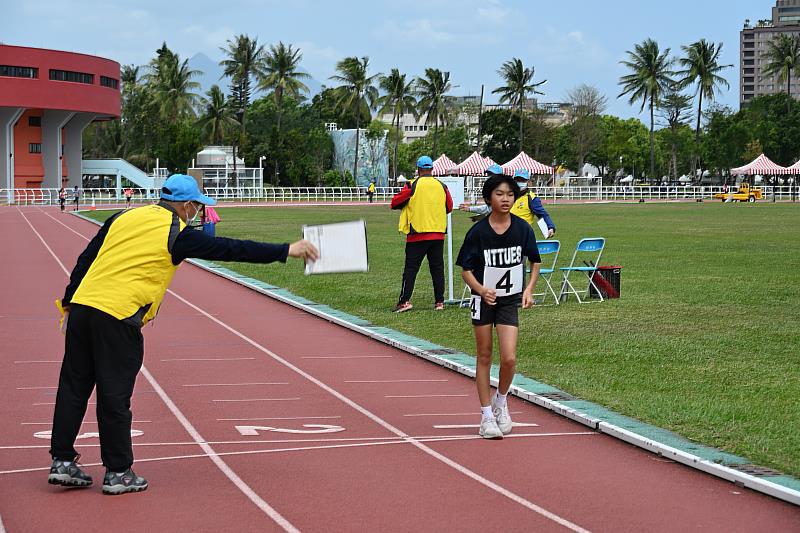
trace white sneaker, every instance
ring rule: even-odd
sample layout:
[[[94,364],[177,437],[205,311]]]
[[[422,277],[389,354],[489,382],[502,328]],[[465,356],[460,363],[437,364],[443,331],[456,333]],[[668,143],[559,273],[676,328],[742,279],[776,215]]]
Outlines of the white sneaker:
[[[506,435],[511,433],[513,425],[508,408],[507,402],[501,407],[495,405],[494,400],[492,403],[492,410],[498,427],[502,434]]]
[[[503,439],[503,434],[497,424],[496,420],[493,418],[483,418],[481,422],[479,433],[480,436],[487,439]]]

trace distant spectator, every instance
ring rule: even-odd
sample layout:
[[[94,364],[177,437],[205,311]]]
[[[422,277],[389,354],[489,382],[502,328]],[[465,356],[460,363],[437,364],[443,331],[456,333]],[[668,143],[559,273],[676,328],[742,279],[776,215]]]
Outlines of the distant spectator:
[[[62,212],[66,211],[65,210],[66,192],[64,187],[60,187],[62,188],[59,191],[59,199],[60,211]]]
[[[80,210],[79,209],[80,194],[80,190],[76,184],[73,188],[72,192],[74,207],[74,211]]]
[[[133,191],[131,188],[127,188],[124,192],[125,199],[126,203],[126,209],[130,208],[131,204],[132,194],[133,196]]]

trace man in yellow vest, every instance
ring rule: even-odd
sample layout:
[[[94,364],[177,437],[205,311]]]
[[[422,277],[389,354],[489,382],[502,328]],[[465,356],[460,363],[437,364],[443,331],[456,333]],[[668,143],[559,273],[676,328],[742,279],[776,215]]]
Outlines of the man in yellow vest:
[[[373,198],[376,191],[375,181],[376,180],[372,179],[367,189],[368,199],[369,203],[373,203]]]
[[[318,250],[306,240],[288,244],[273,244],[213,237],[195,229],[194,225],[205,205],[215,205],[215,201],[201,193],[195,180],[191,176],[176,174],[166,180],[161,190],[161,201],[157,204],[122,211],[109,218],[79,257],[62,300],[57,303],[62,312],[62,329],[66,336],[53,422],[50,453],[53,459],[48,483],[71,487],[88,487],[93,479],[76,464],[78,454],[74,446],[92,391],[96,386],[97,413],[102,461],[106,469],[103,484],[104,494],[119,494],[147,490],[147,481],[132,471],[131,419],[130,402],[136,377],[142,365],[144,348],[141,327],[155,318],[174,273],[182,261],[188,258],[263,263],[284,262],[290,257],[314,260],[318,257]]]
[[[404,312],[412,309],[411,299],[417,274],[423,259],[427,256],[434,289],[434,310],[444,310],[444,274],[443,245],[447,229],[447,214],[452,211],[453,202],[447,187],[432,175],[433,162],[429,156],[421,156],[417,162],[418,177],[394,196],[391,202],[391,209],[402,209],[399,226],[399,230],[406,234],[405,262],[402,281],[401,295],[394,312]]]
[[[538,219],[543,219],[548,229],[548,233],[547,238],[551,238],[555,234],[556,228],[550,216],[544,208],[539,198],[534,192],[529,190],[529,172],[525,169],[519,169],[514,174],[513,179],[523,193],[515,202],[511,209],[511,213],[524,219],[533,227]],[[459,206],[461,210],[478,214],[478,217],[487,215],[491,209],[488,205],[480,205],[472,206],[468,203],[464,203]],[[487,176],[503,174],[501,166],[494,164],[487,169]]]

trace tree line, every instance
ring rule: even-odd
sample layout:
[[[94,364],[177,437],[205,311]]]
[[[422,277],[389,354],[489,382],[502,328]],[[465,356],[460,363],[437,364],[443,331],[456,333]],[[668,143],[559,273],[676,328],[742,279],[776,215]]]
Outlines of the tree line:
[[[629,173],[652,180],[688,174],[696,177],[700,168],[722,174],[760,149],[780,164],[791,164],[799,154],[800,140],[798,103],[786,94],[759,98],[738,113],[713,103],[721,88],[730,86],[721,73],[732,66],[718,63],[722,45],[701,40],[682,48],[683,55],[674,59],[651,38],[636,45],[623,63],[630,72],[620,78],[621,94],[649,115],[649,128],[638,119],[624,120],[604,113],[608,100],[597,88],[584,84],[567,92],[565,118],[554,123],[551,114],[532,98],[543,93],[544,80],[535,80],[535,70],[517,57],[503,63],[497,71],[504,85],[493,90],[502,106],[482,113],[452,96],[451,73],[430,67],[414,78],[393,67],[388,74],[372,72],[368,57],[347,57],[338,62],[330,86],[308,99],[307,74],[301,70],[302,52],[290,44],[263,45],[245,34],[227,40],[221,62],[229,96],[216,84],[201,96],[196,78],[199,74],[164,43],[146,66],[121,67],[121,120],[93,124],[85,131],[85,157],[121,157],[148,171],[157,161],[171,171],[184,170],[204,144],[231,145],[248,166],[262,165],[274,185],[352,185],[358,161],[344,175],[332,170],[333,146],[324,124],[334,122],[343,128],[355,128],[357,147],[363,133],[369,140],[388,132],[390,176],[413,172],[413,161],[420,155],[445,153],[457,162],[476,149],[498,162],[507,161],[523,150],[542,162],[580,171],[586,162],[595,165],[608,180]],[[800,61],[800,37],[780,36],[769,45],[767,71],[789,87]],[[409,114],[432,129],[430,134],[409,144],[402,143],[404,119]],[[375,119],[382,116],[392,117],[388,125]],[[471,128],[480,114],[477,136]]]

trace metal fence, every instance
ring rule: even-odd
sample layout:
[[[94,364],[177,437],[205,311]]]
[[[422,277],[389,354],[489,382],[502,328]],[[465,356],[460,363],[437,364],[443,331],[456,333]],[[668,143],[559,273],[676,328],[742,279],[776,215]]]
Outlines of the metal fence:
[[[713,200],[714,195],[727,192],[720,186],[693,187],[645,186],[608,186],[604,187],[538,187],[534,189],[544,202],[588,202],[639,201]],[[366,202],[368,198],[365,188],[353,187],[269,187],[265,188],[243,187],[210,187],[205,189],[206,194],[222,202],[241,203],[341,203]],[[59,189],[0,189],[0,205],[59,205]],[[124,204],[125,200],[123,190],[113,188],[80,189],[79,207],[103,206]],[[762,201],[800,201],[800,186],[762,186]],[[133,202],[137,204],[158,201],[158,189],[133,189]],[[377,187],[374,197],[375,202],[388,202],[401,187]],[[473,203],[482,202],[479,182],[465,190],[465,198]],[[75,204],[72,190],[66,190],[66,202],[69,207]],[[728,189],[728,195],[736,189]]]

